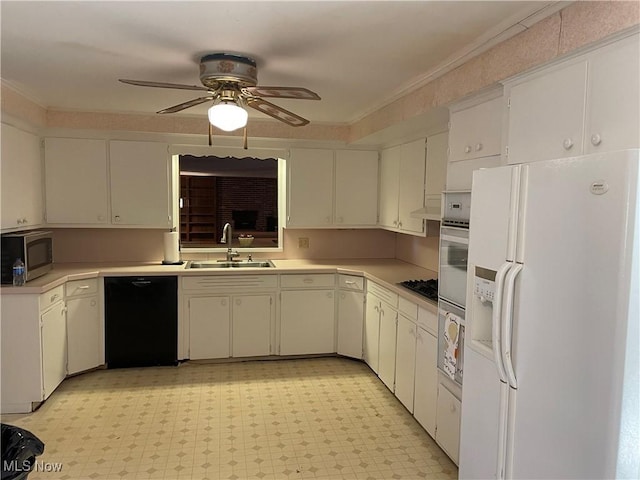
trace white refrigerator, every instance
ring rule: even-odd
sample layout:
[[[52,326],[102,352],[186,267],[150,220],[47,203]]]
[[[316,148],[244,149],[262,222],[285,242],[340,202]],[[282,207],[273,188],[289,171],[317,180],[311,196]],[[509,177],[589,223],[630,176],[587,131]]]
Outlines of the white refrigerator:
[[[459,478],[578,479],[640,478],[640,440],[639,265],[638,149],[481,170],[474,172],[471,207],[464,379],[462,394],[460,464]]]

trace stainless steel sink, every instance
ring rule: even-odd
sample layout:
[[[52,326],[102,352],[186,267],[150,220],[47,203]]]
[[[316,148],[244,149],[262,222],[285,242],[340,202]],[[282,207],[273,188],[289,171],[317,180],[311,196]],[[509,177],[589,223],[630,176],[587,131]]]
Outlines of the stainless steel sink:
[[[186,266],[187,269],[195,268],[206,269],[211,268],[215,269],[226,268],[272,268],[276,266],[269,260],[255,261],[227,261],[223,260],[214,262],[209,261],[205,262],[193,261],[189,261]]]

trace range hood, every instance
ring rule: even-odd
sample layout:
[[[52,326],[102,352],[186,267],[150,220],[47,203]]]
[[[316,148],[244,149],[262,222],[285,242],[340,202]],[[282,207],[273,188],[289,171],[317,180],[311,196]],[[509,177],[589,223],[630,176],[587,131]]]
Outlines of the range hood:
[[[435,221],[441,221],[441,194],[435,194],[433,195],[426,195],[425,198],[424,207],[410,212],[410,216],[414,218],[418,218]]]

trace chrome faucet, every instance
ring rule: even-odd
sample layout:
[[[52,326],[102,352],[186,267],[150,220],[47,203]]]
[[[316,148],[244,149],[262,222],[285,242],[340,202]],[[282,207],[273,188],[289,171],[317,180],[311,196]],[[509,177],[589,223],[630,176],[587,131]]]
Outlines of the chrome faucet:
[[[232,228],[230,223],[226,223],[223,228],[223,232],[221,240],[221,243],[226,243],[228,246],[226,256],[226,261],[232,261],[234,257],[239,256],[239,253],[232,250]]]

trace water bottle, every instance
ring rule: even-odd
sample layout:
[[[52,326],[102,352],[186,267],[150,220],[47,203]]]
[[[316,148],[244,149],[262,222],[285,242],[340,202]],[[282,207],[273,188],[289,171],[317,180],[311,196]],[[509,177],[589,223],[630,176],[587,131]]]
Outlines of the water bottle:
[[[25,266],[20,257],[15,262],[13,266],[13,286],[23,286],[25,283]]]

